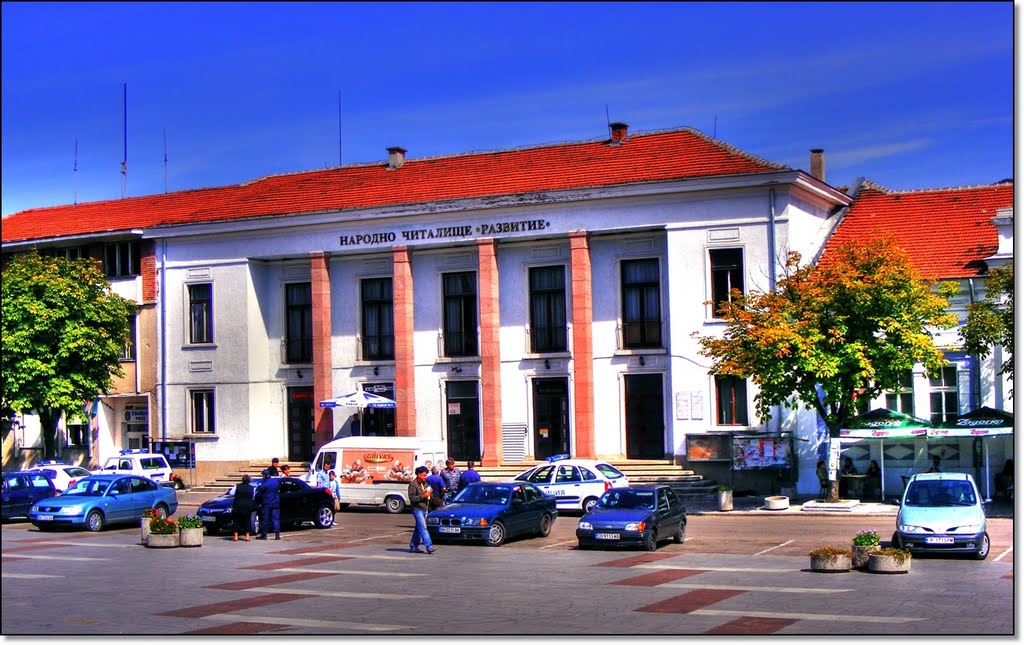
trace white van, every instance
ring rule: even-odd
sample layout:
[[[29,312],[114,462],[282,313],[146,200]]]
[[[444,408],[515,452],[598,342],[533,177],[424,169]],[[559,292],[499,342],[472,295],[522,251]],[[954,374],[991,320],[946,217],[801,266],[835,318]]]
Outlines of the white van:
[[[429,461],[442,467],[446,459],[445,444],[440,440],[429,440],[416,437],[356,436],[334,440],[321,447],[312,463],[306,481],[312,485],[316,485],[318,473],[323,470],[325,464],[335,471],[341,485],[341,502],[343,507],[349,504],[378,505],[383,504],[389,513],[401,513],[409,504],[408,485],[414,478],[415,468]]]

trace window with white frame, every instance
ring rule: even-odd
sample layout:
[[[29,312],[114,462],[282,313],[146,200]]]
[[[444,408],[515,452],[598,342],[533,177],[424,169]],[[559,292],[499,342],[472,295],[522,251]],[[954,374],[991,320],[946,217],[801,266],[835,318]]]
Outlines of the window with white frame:
[[[393,291],[393,278],[363,279],[360,284],[362,327],[362,360],[394,360]]]
[[[477,288],[475,271],[443,274],[443,319],[444,353],[447,357],[466,356],[474,356],[478,355],[477,328]]]
[[[306,283],[285,284],[286,298],[286,363],[312,363],[312,313],[311,284]]]
[[[622,315],[622,349],[651,348],[661,347],[661,302],[659,261],[655,258],[641,260],[624,260],[621,265]]]
[[[189,391],[190,423],[190,432],[194,434],[210,434],[215,433],[216,429],[215,421],[214,390],[210,389],[195,389]]]
[[[746,385],[746,380],[735,376],[727,375],[717,375],[715,379],[717,420],[717,425],[748,425]]]
[[[530,310],[530,337],[531,351],[535,353],[554,352],[565,352],[567,347],[565,274],[565,266],[548,266],[529,268]]]
[[[959,397],[958,388],[957,369],[955,365],[950,365],[942,368],[938,374],[929,374],[930,420],[935,424],[957,420],[959,415],[958,408],[958,401]]]
[[[732,301],[732,291],[737,289],[740,293],[744,293],[743,270],[743,250],[738,248],[709,249],[712,297],[712,317],[718,317],[721,304]]]
[[[212,293],[212,283],[207,283],[188,284],[188,343],[193,344],[207,344],[213,342]]]
[[[901,376],[900,385],[898,389],[886,393],[886,408],[895,411],[910,415],[914,415],[913,374],[912,370],[908,370]]]

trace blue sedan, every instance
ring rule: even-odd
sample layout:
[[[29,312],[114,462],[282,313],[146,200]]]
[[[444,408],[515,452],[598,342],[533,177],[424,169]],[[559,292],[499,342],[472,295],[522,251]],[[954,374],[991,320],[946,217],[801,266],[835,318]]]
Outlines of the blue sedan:
[[[58,527],[68,527],[83,526],[93,532],[102,530],[107,524],[133,522],[138,524],[145,510],[154,508],[163,518],[173,514],[177,508],[176,494],[173,488],[161,486],[154,480],[136,475],[93,475],[79,480],[59,496],[37,502],[29,510],[29,521],[41,530],[52,530]]]
[[[432,540],[484,541],[491,546],[500,546],[510,537],[523,534],[535,534],[547,537],[558,514],[555,497],[547,495],[531,483],[517,481],[506,483],[474,483],[459,491],[451,503],[427,514],[427,528]]]
[[[640,546],[648,551],[655,551],[659,541],[671,537],[675,543],[680,544],[684,542],[687,519],[685,508],[668,485],[634,486],[609,490],[600,499],[593,510],[582,517],[577,526],[576,533],[580,549],[589,549],[596,545],[607,546]]]

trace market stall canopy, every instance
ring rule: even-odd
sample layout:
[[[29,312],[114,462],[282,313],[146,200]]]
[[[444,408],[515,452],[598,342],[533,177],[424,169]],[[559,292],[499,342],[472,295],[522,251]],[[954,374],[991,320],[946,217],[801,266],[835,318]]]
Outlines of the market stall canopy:
[[[377,409],[386,408],[396,408],[396,402],[390,399],[369,392],[361,391],[357,391],[320,402],[320,407],[325,408],[335,408],[339,407],[356,408],[361,410],[367,408]]]
[[[929,437],[981,437],[1013,434],[1013,415],[1004,411],[985,407],[981,407],[962,415],[954,421],[944,423],[927,431]]]
[[[888,409],[880,408],[852,418],[848,423],[848,427],[840,430],[840,438],[851,439],[899,439],[927,437],[933,424],[926,420]]]

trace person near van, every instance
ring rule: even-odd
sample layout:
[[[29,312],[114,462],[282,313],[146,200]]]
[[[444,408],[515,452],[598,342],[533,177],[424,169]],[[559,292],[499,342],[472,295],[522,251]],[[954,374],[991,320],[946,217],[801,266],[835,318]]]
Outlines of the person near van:
[[[334,509],[336,513],[341,510],[341,496],[340,481],[333,469],[328,473],[329,479],[328,489],[331,493],[334,500]],[[332,518],[332,526],[336,523]]]
[[[270,467],[266,470],[269,470],[271,476],[279,476],[279,458],[273,458]]]
[[[480,482],[482,477],[474,470],[475,466],[475,461],[467,461],[467,470],[461,472],[458,489],[460,490],[470,485],[470,484]]]
[[[428,507],[432,510],[436,508],[440,508],[447,500],[447,490],[444,481],[441,477],[437,466],[433,466],[429,475],[427,476],[426,481],[431,487],[432,491],[431,503]]]
[[[351,429],[351,436],[361,436],[361,421],[358,414],[353,414],[351,418],[350,431]]]
[[[261,525],[260,530],[262,534],[256,539],[267,540],[270,527],[274,530],[276,540],[280,540],[280,482],[278,478],[272,476],[269,468],[263,471],[263,479],[256,492],[256,501],[260,507]]]
[[[329,486],[329,473],[333,467],[333,464],[325,461],[321,470],[317,471],[316,476],[316,487],[325,487],[325,488]]]
[[[461,477],[461,471],[455,465],[455,461],[449,458],[446,462],[446,467],[440,472],[440,476],[444,483],[445,492],[444,497],[445,504],[450,502],[458,490]]]
[[[422,553],[418,546],[422,543],[425,547],[427,553],[434,553],[436,549],[432,544],[426,525],[426,517],[429,511],[429,507],[432,491],[432,487],[427,483],[428,469],[424,466],[418,466],[415,471],[415,477],[408,487],[408,495],[413,516],[415,520],[415,525],[409,547],[410,552]]]
[[[281,467],[281,476],[288,477],[290,477],[291,467],[289,464],[286,464]]]
[[[234,524],[234,542],[239,541],[239,534],[244,532],[244,541],[250,541],[250,522],[254,504],[254,491],[249,474],[243,474],[240,484],[236,485],[232,505],[232,516]]]

